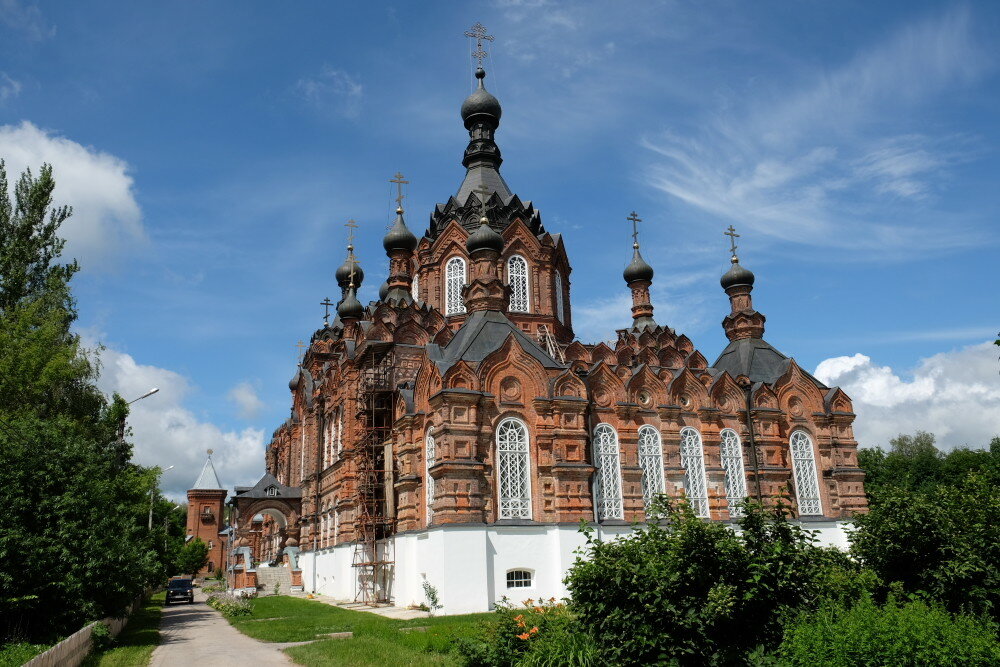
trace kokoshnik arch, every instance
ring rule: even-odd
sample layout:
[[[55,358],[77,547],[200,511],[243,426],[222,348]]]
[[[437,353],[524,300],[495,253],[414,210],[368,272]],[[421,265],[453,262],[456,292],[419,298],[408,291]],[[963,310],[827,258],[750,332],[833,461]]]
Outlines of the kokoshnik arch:
[[[445,613],[487,610],[504,595],[565,596],[561,580],[582,541],[579,520],[596,524],[604,537],[627,533],[657,494],[687,498],[698,515],[717,522],[735,519],[743,498],[760,496],[766,503],[784,502],[827,543],[846,544],[842,522],[866,508],[862,471],[857,467],[851,399],[838,388],[825,386],[764,340],[764,318],[750,298],[756,277],[737,260],[734,229],[731,265],[720,281],[731,307],[722,324],[730,342],[712,365],[687,336],[655,320],[649,291],[655,272],[642,256],[635,229],[632,259],[622,276],[633,297],[630,325],[624,312],[615,344],[580,342],[573,333],[572,269],[562,236],[544,228],[539,211],[511,191],[500,172],[501,152],[495,140],[502,105],[485,87],[486,71],[476,69],[477,89],[460,106],[469,139],[462,161],[467,173],[454,195],[431,211],[429,226],[419,239],[406,226],[401,192],[395,222],[383,240],[389,271],[376,302],[361,305],[356,294],[365,277],[352,245],[336,276],[341,292],[336,318],[315,332],[291,383],[292,416],[275,431],[266,453],[268,483],[301,492],[285,535],[295,542],[304,588],[341,598],[408,604],[424,601],[423,582],[436,587]]]

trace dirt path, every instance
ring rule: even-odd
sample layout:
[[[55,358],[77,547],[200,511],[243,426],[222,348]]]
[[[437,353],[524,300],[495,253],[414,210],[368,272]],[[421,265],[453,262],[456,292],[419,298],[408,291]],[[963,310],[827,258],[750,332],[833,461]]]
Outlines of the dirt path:
[[[204,603],[205,596],[198,590],[193,604],[174,604],[164,607],[161,625],[161,643],[154,651],[150,665],[154,667],[194,667],[205,665],[216,667],[238,667],[284,665],[295,664],[282,653],[281,649],[293,644],[282,644],[261,642],[244,635],[234,628],[217,612]]]

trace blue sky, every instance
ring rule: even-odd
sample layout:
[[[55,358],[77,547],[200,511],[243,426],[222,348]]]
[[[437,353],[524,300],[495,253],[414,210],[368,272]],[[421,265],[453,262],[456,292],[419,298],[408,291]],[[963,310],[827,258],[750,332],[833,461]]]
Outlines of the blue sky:
[[[630,256],[627,212],[640,212],[644,253],[656,270],[653,293],[657,320],[688,334],[711,361],[726,343],[720,324],[728,305],[717,279],[728,266],[726,225],[738,227],[743,264],[756,272],[755,306],[767,316],[767,340],[826,381],[843,385],[855,399],[862,444],[881,444],[900,431],[932,430],[944,446],[981,445],[1000,430],[1000,387],[995,349],[985,344],[998,327],[995,291],[1000,130],[998,74],[1000,7],[992,3],[900,2],[469,2],[465,3],[47,2],[0,0],[0,152],[11,172],[47,160],[55,165],[58,199],[76,206],[65,232],[84,267],[76,282],[82,334],[105,345],[103,388],[136,396],[155,383],[162,393],[136,404],[132,420],[139,460],[177,468],[163,477],[167,489],[181,490],[196,477],[205,449],[212,446],[225,483],[245,483],[263,470],[262,445],[287,415],[296,344],[322,323],[321,299],[337,295],[333,272],[343,259],[347,218],[361,221],[358,255],[368,277],[361,296],[372,299],[387,267],[379,241],[391,214],[390,176],[400,169],[410,181],[406,209],[410,227],[422,232],[432,206],[457,191],[466,139],[457,111],[473,84],[468,26],[480,20],[494,35],[486,83],[505,108],[498,138],[505,160],[502,171],[514,191],[540,208],[547,229],[565,234],[571,265],[576,332],[585,343],[604,339],[629,322],[629,296],[619,274]]]

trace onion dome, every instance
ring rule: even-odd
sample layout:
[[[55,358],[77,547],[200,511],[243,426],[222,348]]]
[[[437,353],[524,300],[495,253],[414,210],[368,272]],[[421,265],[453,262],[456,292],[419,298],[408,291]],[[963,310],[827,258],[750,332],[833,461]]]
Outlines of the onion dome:
[[[356,297],[356,291],[354,287],[348,287],[347,291],[343,300],[338,304],[337,311],[339,316],[344,320],[350,319],[361,320],[363,313],[363,307]]]
[[[480,227],[467,239],[466,243],[467,251],[471,254],[480,250],[491,250],[497,253],[502,252],[504,243],[502,236],[489,226],[487,218],[485,216],[480,219]]]
[[[386,280],[380,287],[378,292],[380,301],[385,301],[389,291],[389,286]]]
[[[483,81],[486,75],[485,70],[480,66],[476,71],[475,76],[479,81],[477,89],[462,103],[461,114],[465,126],[469,128],[477,121],[491,121],[494,127],[498,126],[502,111],[499,101],[485,89]]]
[[[356,259],[353,255],[353,246],[348,246],[348,256],[343,264],[335,271],[335,277],[340,288],[347,288],[351,282],[351,269],[353,263],[353,278],[354,286],[358,287],[362,284],[364,277],[364,273]]]
[[[753,286],[755,278],[753,273],[739,264],[736,255],[733,255],[731,268],[722,277],[720,281],[721,286],[726,290],[733,286],[742,285]]]
[[[634,245],[634,253],[632,261],[625,269],[623,273],[623,278],[627,284],[637,281],[652,281],[654,273],[653,269],[642,257],[639,251],[638,245]]]
[[[409,230],[404,221],[403,216],[403,209],[400,207],[396,209],[397,216],[394,224],[387,233],[383,240],[383,246],[387,253],[396,250],[405,250],[411,252],[416,248],[418,241],[414,234]]]

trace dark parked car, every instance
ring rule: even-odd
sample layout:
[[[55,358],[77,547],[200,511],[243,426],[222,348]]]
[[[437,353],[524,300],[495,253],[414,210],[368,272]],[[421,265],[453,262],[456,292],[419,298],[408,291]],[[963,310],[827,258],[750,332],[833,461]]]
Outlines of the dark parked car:
[[[178,601],[185,600],[189,603],[193,603],[194,599],[193,584],[192,579],[171,579],[168,584],[165,601],[165,604],[169,604],[174,601]]]

